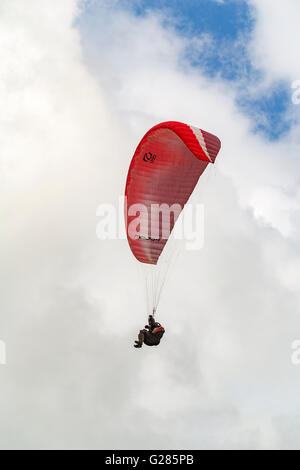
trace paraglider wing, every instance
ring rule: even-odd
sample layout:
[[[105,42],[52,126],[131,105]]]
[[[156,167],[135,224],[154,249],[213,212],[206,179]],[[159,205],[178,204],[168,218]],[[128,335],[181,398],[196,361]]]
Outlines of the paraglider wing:
[[[125,218],[128,242],[135,257],[142,263],[156,264],[163,250],[168,238],[168,232],[165,221],[162,216],[153,215],[152,208],[163,204],[169,207],[176,207],[170,220],[170,234],[181,211],[188,200],[199,178],[209,163],[213,164],[221,146],[220,140],[214,135],[195,127],[174,121],[159,123],[149,130],[142,139],[135,152],[131,162],[127,178],[125,194],[126,199]]]

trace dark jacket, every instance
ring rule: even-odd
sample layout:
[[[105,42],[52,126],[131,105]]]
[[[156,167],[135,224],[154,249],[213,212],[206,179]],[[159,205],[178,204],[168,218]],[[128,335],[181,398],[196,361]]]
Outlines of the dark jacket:
[[[162,327],[160,323],[156,322],[152,316],[150,316],[149,319],[149,325],[145,325],[144,336],[144,343],[149,346],[159,345],[161,339],[165,332],[164,328]]]

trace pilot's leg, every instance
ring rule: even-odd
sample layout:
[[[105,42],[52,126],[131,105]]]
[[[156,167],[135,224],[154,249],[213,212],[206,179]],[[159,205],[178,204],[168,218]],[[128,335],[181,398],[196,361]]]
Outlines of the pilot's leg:
[[[135,343],[134,347],[139,348],[141,348],[143,344],[146,330],[140,330],[139,334],[138,335],[138,341],[135,341],[136,345]]]

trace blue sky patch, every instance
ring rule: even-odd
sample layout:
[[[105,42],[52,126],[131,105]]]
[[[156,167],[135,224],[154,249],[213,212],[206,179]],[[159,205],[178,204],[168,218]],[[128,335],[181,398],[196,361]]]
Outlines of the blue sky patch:
[[[271,140],[276,140],[289,131],[291,127],[295,122],[295,116],[290,112],[291,108],[291,95],[290,88],[286,82],[280,82],[272,86],[272,90],[266,90],[266,93],[258,98],[249,97],[246,92],[238,98],[238,103],[237,103],[242,110],[253,119],[253,131],[264,134]]]
[[[227,39],[236,40],[241,30],[245,31],[251,29],[252,23],[249,9],[247,3],[239,2],[235,0],[227,0],[226,3],[220,3],[213,0],[139,0],[130,2],[137,15],[142,15],[149,10],[168,10],[179,20],[177,28],[180,32],[188,32],[195,35],[199,35],[213,32],[215,38],[220,40]]]

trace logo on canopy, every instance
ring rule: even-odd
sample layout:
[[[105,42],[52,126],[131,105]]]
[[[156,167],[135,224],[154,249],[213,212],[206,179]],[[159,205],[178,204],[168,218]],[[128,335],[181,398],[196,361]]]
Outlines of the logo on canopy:
[[[147,152],[147,154],[146,152],[143,158],[143,161],[153,163],[156,158],[156,155],[152,154],[151,152]]]

